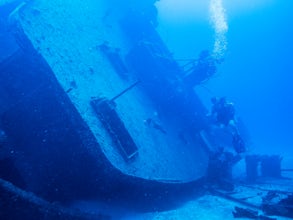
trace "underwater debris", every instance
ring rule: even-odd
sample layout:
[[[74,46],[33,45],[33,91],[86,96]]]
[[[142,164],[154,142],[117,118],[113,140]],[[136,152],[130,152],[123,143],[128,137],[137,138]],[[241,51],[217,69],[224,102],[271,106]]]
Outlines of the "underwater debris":
[[[55,203],[51,203],[41,198],[30,192],[28,192],[17,187],[11,183],[5,180],[0,179],[0,195],[1,193],[0,201],[1,205],[0,216],[1,219],[21,219],[23,220],[28,219],[32,219],[65,220],[109,220],[112,218],[106,215],[100,214],[91,214],[74,209],[65,208]]]
[[[288,217],[293,218],[293,194],[289,195],[285,198],[281,199],[280,201],[276,203],[272,203],[271,200],[263,202],[262,206],[262,210],[268,215],[274,215]]]
[[[257,219],[258,217],[258,211],[253,210],[246,208],[246,209],[235,206],[235,211],[232,212],[235,219],[236,218],[245,218],[243,217],[248,218]]]
[[[277,220],[276,218],[272,218],[267,216],[261,215],[259,215],[258,211],[257,211],[250,209],[246,208],[242,208],[235,206],[235,211],[232,212],[234,218],[249,218],[253,219],[268,220]]]

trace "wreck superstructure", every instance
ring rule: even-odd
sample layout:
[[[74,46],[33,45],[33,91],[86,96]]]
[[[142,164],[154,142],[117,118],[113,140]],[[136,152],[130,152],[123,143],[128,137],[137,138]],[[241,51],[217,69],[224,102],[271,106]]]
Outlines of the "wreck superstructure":
[[[22,155],[15,160],[24,174],[29,189],[36,192],[46,192],[51,196],[74,191],[80,187],[85,189],[89,186],[95,191],[107,191],[131,184],[139,186],[164,187],[192,183],[202,178],[205,174],[208,162],[208,156],[200,132],[205,126],[206,110],[192,88],[186,87],[182,81],[182,70],[176,62],[156,31],[156,16],[155,1],[147,1],[139,2],[130,0],[126,2],[106,1],[54,1],[38,0],[21,4],[10,16],[11,27],[20,48],[1,62],[1,77],[2,93],[8,104],[1,112],[4,129],[14,142],[14,151]],[[61,186],[64,181],[69,182],[67,186]]]

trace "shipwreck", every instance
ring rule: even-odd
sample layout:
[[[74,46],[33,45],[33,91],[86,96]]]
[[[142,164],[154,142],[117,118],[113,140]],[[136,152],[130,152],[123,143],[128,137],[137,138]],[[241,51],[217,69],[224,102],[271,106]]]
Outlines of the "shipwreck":
[[[165,196],[180,189],[194,187],[205,175],[208,163],[208,142],[201,132],[207,125],[205,118],[207,111],[192,87],[186,85],[182,79],[183,71],[156,30],[156,15],[155,1],[127,1],[122,3],[110,0],[92,1],[55,1],[39,0],[33,1],[16,2],[7,19],[8,35],[2,37],[8,48],[1,56],[0,65],[1,126],[7,135],[10,155],[24,182],[24,188],[37,194],[48,200],[62,200],[101,196],[124,194],[130,197],[146,197],[160,194]]]

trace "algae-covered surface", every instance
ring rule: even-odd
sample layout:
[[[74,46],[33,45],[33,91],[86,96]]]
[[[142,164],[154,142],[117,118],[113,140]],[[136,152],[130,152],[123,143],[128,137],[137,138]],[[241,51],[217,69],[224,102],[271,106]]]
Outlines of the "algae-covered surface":
[[[187,146],[183,146],[182,140],[178,139],[179,128],[168,124],[168,120],[162,115],[158,115],[155,107],[152,102],[141,90],[139,85],[116,100],[116,110],[138,147],[138,156],[130,163],[126,162],[102,125],[90,104],[92,99],[104,97],[110,99],[138,80],[134,74],[130,74],[127,80],[121,79],[100,49],[100,45],[106,42],[110,47],[119,48],[119,53],[123,56],[127,54],[130,48],[119,24],[124,9],[115,7],[106,1],[54,1],[38,0],[23,6],[18,13],[17,21],[37,51],[45,58],[65,92],[68,91],[68,96],[96,138],[107,158],[115,167],[127,174],[150,179],[189,181],[197,179],[205,173],[207,162],[206,156],[197,140],[192,140]],[[166,130],[166,134],[152,128],[145,123],[148,118],[152,118]]]

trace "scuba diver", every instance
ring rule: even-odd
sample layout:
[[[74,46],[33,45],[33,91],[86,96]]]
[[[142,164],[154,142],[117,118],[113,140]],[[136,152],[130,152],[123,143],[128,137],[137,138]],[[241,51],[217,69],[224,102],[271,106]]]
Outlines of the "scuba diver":
[[[211,100],[212,104],[213,104],[211,112],[211,116],[212,120],[216,125],[220,125],[220,127],[223,127],[228,128],[229,133],[232,135],[232,145],[236,153],[239,154],[246,152],[246,148],[245,143],[239,132],[239,131],[236,125],[235,118],[235,108],[233,103],[232,102],[228,102],[225,97],[220,98],[214,97]]]
[[[214,97],[211,99],[212,105],[213,103],[211,115],[213,119],[217,124],[222,125],[228,126],[230,124],[234,122],[235,110],[234,104],[232,102],[228,102],[225,97],[223,97],[219,99],[216,97]]]

